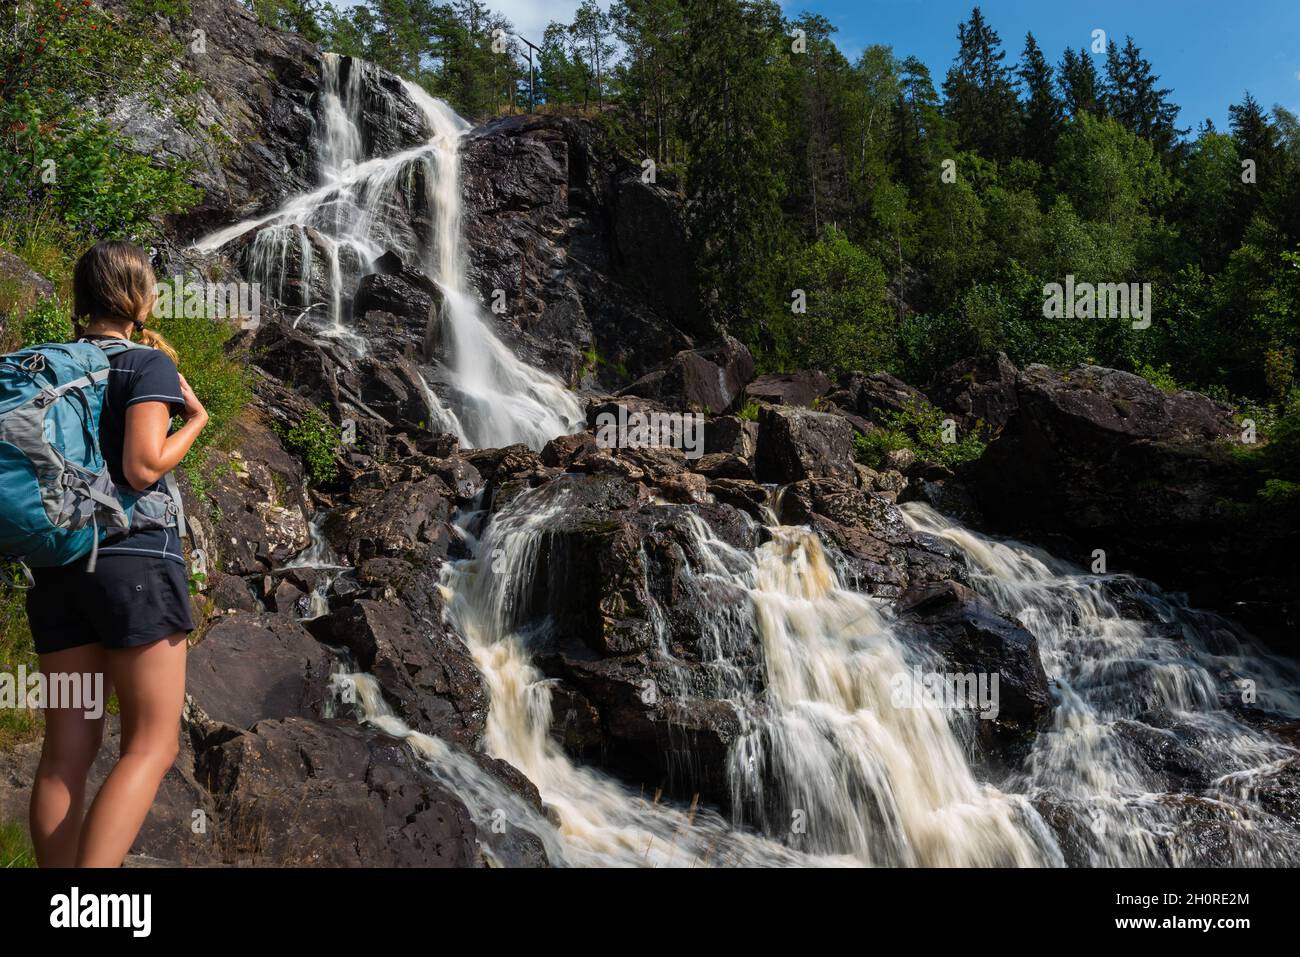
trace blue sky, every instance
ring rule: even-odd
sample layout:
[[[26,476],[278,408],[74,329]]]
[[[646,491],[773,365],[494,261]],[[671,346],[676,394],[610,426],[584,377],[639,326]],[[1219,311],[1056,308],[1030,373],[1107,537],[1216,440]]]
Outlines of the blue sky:
[[[1228,104],[1238,102],[1246,88],[1267,108],[1277,103],[1300,113],[1300,0],[1237,0],[1231,3],[1190,0],[987,0],[979,6],[1005,43],[1009,60],[1020,56],[1025,32],[1031,29],[1054,65],[1066,46],[1089,47],[1093,29],[1102,29],[1122,43],[1125,33],[1132,35],[1181,108],[1178,125],[1194,129],[1206,116],[1225,129]],[[890,44],[899,56],[915,54],[929,66],[938,85],[957,51],[956,24],[969,16],[973,0],[783,0],[782,6],[790,17],[803,10],[819,13],[840,28],[835,41],[851,59],[870,43]],[[490,7],[508,16],[525,36],[538,41],[547,21],[569,19],[579,0],[487,0]]]

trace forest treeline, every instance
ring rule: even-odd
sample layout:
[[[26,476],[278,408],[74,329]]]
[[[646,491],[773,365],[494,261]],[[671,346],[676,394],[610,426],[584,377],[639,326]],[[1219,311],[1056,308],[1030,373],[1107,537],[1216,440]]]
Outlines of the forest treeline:
[[[978,7],[956,27],[960,52],[941,78],[907,52],[873,44],[852,62],[834,44],[835,26],[819,15],[785,16],[772,0],[619,0],[607,11],[586,0],[569,23],[553,23],[537,38],[531,92],[538,109],[580,111],[599,118],[632,154],[654,161],[656,175],[684,189],[706,311],[750,343],[769,367],[887,368],[922,381],[952,358],[1002,348],[1018,363],[1091,361],[1139,371],[1156,380],[1283,403],[1293,390],[1300,325],[1300,121],[1286,109],[1262,105],[1243,89],[1224,129],[1186,119],[1134,37],[1081,37],[1078,48],[1044,52],[1031,33],[1006,44]],[[530,106],[528,51],[508,22],[479,0],[373,0],[349,9],[304,0],[252,0],[263,18],[416,79],[475,121]],[[1135,330],[1128,321],[1044,317],[1044,287],[1071,276],[1079,283],[1151,283],[1152,326]]]
[[[1060,51],[1044,51],[1031,35],[1005,42],[978,7],[956,28],[960,52],[941,78],[906,52],[872,44],[851,62],[835,45],[835,25],[816,15],[785,16],[772,0],[619,0],[606,10],[586,0],[569,23],[553,23],[537,38],[530,83],[528,50],[509,22],[480,0],[370,0],[346,9],[317,0],[247,0],[263,21],[412,77],[474,121],[531,107],[590,115],[632,158],[650,162],[660,183],[683,190],[705,312],[749,343],[767,368],[888,369],[918,383],[960,355],[1002,348],[1018,363],[1091,361],[1138,371],[1165,386],[1184,385],[1282,407],[1294,393],[1300,308],[1300,121],[1286,109],[1261,105],[1243,89],[1223,129],[1184,117],[1135,38],[1117,34]],[[194,203],[181,164],[147,160],[130,151],[104,105],[124,101],[194,123],[192,87],[180,44],[160,42],[153,18],[184,15],[184,0],[116,0],[113,15],[85,0],[20,0],[0,13],[0,234],[8,249],[48,234],[28,260],[105,234],[145,237],[160,214]],[[1150,283],[1153,305],[1149,329],[1121,320],[1044,315],[1044,287],[1070,278],[1079,283]],[[210,129],[217,149],[238,148]]]

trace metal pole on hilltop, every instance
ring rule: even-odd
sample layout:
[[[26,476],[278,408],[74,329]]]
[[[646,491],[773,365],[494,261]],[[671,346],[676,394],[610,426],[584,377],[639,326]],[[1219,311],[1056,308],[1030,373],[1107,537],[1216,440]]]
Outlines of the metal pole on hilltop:
[[[516,38],[526,45],[529,49],[529,81],[530,103],[530,112],[536,112],[535,89],[534,50],[540,55],[541,49],[525,38],[517,34]]]

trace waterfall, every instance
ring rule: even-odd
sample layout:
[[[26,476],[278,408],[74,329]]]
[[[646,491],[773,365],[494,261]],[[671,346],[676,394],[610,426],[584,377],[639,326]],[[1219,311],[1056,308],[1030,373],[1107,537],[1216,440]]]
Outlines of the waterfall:
[[[549,439],[579,429],[585,419],[580,401],[556,378],[521,361],[493,332],[467,278],[461,229],[460,146],[469,124],[414,83],[403,81],[404,91],[424,122],[428,141],[387,157],[367,157],[362,125],[367,77],[378,69],[367,63],[327,53],[322,58],[321,92],[316,134],[320,185],[273,211],[215,231],[194,244],[193,250],[207,255],[255,231],[246,259],[248,278],[286,306],[290,284],[297,282],[302,314],[315,336],[338,341],[362,356],[370,344],[350,324],[348,310],[358,286],[386,251],[397,252],[405,263],[431,279],[440,293],[436,319],[443,357],[421,372],[432,428],[454,433],[465,447],[501,447],[521,442],[539,450]],[[430,213],[427,235],[415,235],[415,210],[421,203]],[[312,302],[312,289],[323,285],[324,302]],[[423,183],[423,194],[414,195],[418,183]]]
[[[577,766],[551,736],[550,682],[531,662],[530,648],[549,623],[528,619],[522,610],[546,532],[570,504],[570,488],[564,479],[519,495],[492,519],[478,541],[470,531],[482,516],[466,514],[460,522],[475,557],[444,566],[443,585],[450,623],[464,636],[490,692],[485,750],[519,768],[538,788],[560,823],[538,820],[560,862],[611,865],[1025,865],[1062,863],[1049,831],[1028,801],[975,780],[947,713],[935,706],[899,706],[892,690],[917,661],[875,599],[842,588],[816,536],[805,529],[775,527],[770,541],[751,552],[726,545],[684,506],[658,506],[681,510],[691,531],[694,580],[729,591],[734,600],[720,604],[704,645],[712,651],[718,695],[734,703],[748,731],[732,747],[728,770],[739,806],[764,808],[758,820],[724,819],[710,811],[655,803],[599,771]],[[766,663],[766,690],[746,687],[728,656],[736,648],[737,628],[759,639]],[[366,719],[408,739],[414,734],[377,703],[379,712],[362,711]],[[470,786],[467,804],[484,804]]]
[[[1183,866],[1195,864],[1198,836],[1217,831],[1224,839],[1222,851],[1235,866],[1275,866],[1300,862],[1300,847],[1293,829],[1258,800],[1258,791],[1300,752],[1242,721],[1229,707],[1249,687],[1257,696],[1257,711],[1287,722],[1300,717],[1300,671],[1295,664],[1259,650],[1223,618],[1198,610],[1133,577],[1091,575],[1036,548],[977,535],[918,502],[903,507],[914,528],[937,534],[956,545],[967,558],[975,588],[1037,635],[1044,667],[1055,687],[1052,725],[1038,734],[1025,768],[1007,786],[1066,812],[1072,823],[1068,831],[1093,866]],[[1212,780],[1189,792],[1171,790],[1142,757],[1135,743],[1145,738],[1179,751],[1212,771]],[[1121,609],[1114,596],[1116,587],[1134,596],[1150,612],[1137,619]]]
[[[491,517],[468,511],[457,518],[469,557],[444,564],[440,577],[448,624],[464,638],[490,694],[483,748],[530,778],[547,806],[541,813],[463,750],[410,728],[390,707],[372,675],[339,675],[364,721],[406,741],[432,774],[462,799],[485,835],[485,854],[508,866],[510,849],[488,837],[498,819],[537,834],[554,864],[636,866],[828,865],[929,866],[1190,865],[1206,861],[1248,865],[1300,863],[1294,827],[1265,798],[1269,786],[1300,754],[1264,728],[1300,718],[1300,670],[1261,651],[1229,624],[1133,578],[1087,574],[1034,548],[977,534],[916,503],[903,508],[913,528],[947,539],[965,556],[975,589],[1037,636],[1052,690],[1053,712],[1018,771],[984,768],[967,748],[969,716],[919,694],[916,674],[945,667],[895,621],[887,604],[847,588],[815,533],[770,522],[746,549],[725,542],[688,506],[655,503],[686,526],[684,584],[713,598],[703,618],[700,695],[729,703],[742,729],[726,755],[731,813],[663,801],[572,759],[551,735],[551,681],[532,660],[551,623],[530,611],[526,600],[547,535],[572,503],[572,477],[518,493]],[[251,278],[287,305],[299,305],[312,335],[364,356],[371,345],[351,322],[350,305],[360,282],[390,250],[436,285],[440,359],[421,372],[431,423],[470,446],[541,445],[582,426],[582,407],[560,381],[520,360],[495,334],[468,281],[462,230],[460,151],[468,125],[447,106],[408,82],[404,90],[424,121],[428,141],[389,156],[368,156],[362,120],[371,65],[326,54],[315,138],[320,184],[267,214],[215,231],[194,246],[208,254],[254,232],[245,260]],[[667,642],[667,610],[651,608],[649,618],[662,624],[658,655],[670,676],[678,665]],[[327,570],[337,559],[313,549],[300,563]],[[763,669],[757,677],[740,658],[756,646]],[[1237,705],[1246,686],[1258,695],[1249,714]],[[1173,773],[1147,753],[1154,749],[1177,765]]]

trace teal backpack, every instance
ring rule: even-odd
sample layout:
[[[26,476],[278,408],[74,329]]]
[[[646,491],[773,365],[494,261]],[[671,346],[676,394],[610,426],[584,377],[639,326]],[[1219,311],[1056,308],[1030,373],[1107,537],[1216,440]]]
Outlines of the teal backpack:
[[[183,504],[172,473],[165,477],[165,490],[140,493],[113,483],[100,448],[99,419],[109,376],[109,357],[127,349],[148,348],[122,339],[99,344],[82,339],[76,343],[39,345],[0,357],[0,513],[0,557],[20,563],[30,583],[30,568],[65,566],[88,555],[87,570],[93,573],[101,540],[112,533],[174,526],[185,536]]]

